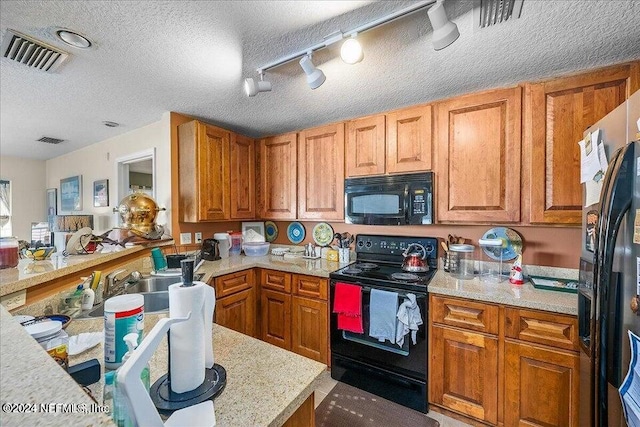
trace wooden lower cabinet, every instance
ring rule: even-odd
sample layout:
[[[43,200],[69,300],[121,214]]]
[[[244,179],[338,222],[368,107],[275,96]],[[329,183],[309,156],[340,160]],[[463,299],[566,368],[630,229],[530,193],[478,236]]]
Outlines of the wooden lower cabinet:
[[[451,410],[462,413],[493,424],[497,424],[498,400],[498,339],[484,334],[434,325],[431,334],[430,395],[430,401]]]
[[[326,327],[328,320],[327,302],[295,296],[292,296],[292,351],[315,360],[326,363],[328,356],[328,336]]]
[[[264,341],[285,349],[291,350],[291,295],[280,292],[262,289],[261,294],[261,339]]]
[[[529,344],[507,341],[505,345],[505,397],[504,420],[506,426],[578,426],[578,419],[579,381],[578,377],[579,367],[579,357],[577,353],[545,348]]]
[[[218,324],[253,337],[256,337],[256,292],[254,288],[246,289],[226,297],[216,300],[215,321]]]

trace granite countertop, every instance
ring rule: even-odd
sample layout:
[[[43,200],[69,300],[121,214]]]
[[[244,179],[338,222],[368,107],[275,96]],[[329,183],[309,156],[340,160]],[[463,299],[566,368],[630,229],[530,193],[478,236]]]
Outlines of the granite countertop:
[[[277,270],[287,272],[328,278],[330,273],[340,268],[345,267],[349,263],[341,263],[324,259],[308,259],[300,258],[288,259],[281,256],[268,255],[259,257],[249,257],[242,255],[222,259],[215,261],[205,261],[196,273],[205,273],[202,281],[206,282],[211,278],[256,267],[261,268]]]
[[[577,315],[578,309],[578,303],[577,294],[557,291],[536,289],[530,282],[526,282],[522,285],[513,285],[507,280],[494,284],[483,283],[478,277],[470,280],[458,280],[442,270],[438,271],[428,286],[428,293],[458,297],[486,302],[547,311],[564,314]],[[524,268],[525,273],[577,280],[577,270],[565,269],[557,269],[549,267],[535,267],[529,266]]]
[[[72,274],[85,269],[89,268],[144,250],[144,246],[136,246],[116,252],[106,253],[97,253],[85,255],[72,255],[65,257],[57,253],[51,256],[50,260],[39,261],[35,261],[28,259],[21,259],[18,266],[15,268],[4,269],[0,270],[0,296],[2,296],[25,289],[56,279]]]
[[[281,426],[312,393],[322,372],[326,369],[325,365],[215,324],[212,335],[215,361],[226,369],[228,381],[224,390],[214,401],[217,426]],[[21,328],[2,307],[2,369],[0,393],[0,402],[31,402],[35,403],[56,402],[92,402],[77,385]],[[3,425],[110,425],[107,418],[99,414],[65,414],[65,418],[55,418],[49,415],[37,414],[2,414]],[[151,379],[152,383],[167,372],[167,345],[164,339],[150,361]],[[73,320],[65,330],[70,336],[85,332],[99,331],[103,329],[103,319]],[[88,351],[70,358],[70,366],[96,357],[103,365],[103,347],[101,344]],[[167,314],[147,314],[145,318],[145,332],[149,333],[156,322]],[[103,382],[90,386],[95,399],[101,403]],[[19,353],[28,357],[14,357]]]

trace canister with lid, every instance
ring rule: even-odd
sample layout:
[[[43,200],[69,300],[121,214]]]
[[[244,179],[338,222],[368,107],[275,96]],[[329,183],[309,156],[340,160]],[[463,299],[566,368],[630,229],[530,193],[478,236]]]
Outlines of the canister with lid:
[[[449,247],[449,262],[450,274],[457,279],[473,279],[474,275],[474,254],[475,246],[468,244],[451,244]]]
[[[62,328],[62,322],[58,321],[43,321],[25,326],[25,330],[53,357],[56,362],[66,370],[68,369],[68,351],[69,339],[68,335]]]
[[[502,275],[502,256],[504,240],[497,238],[495,239],[480,239],[479,244],[481,249],[480,270],[480,279],[485,283],[494,284],[500,282],[507,277]]]

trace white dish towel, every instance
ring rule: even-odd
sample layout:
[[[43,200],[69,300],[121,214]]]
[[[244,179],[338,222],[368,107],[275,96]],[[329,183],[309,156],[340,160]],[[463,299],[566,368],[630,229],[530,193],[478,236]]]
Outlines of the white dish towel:
[[[408,293],[405,299],[398,309],[397,316],[398,321],[397,326],[396,338],[395,340],[398,345],[402,347],[405,335],[411,331],[412,342],[415,346],[417,339],[417,333],[419,326],[423,324],[423,322],[420,309],[416,302],[416,297],[414,294]]]
[[[398,294],[395,292],[391,292],[374,289],[372,289],[370,294],[369,331],[369,336],[377,339],[381,342],[388,340],[393,344],[396,339],[395,330],[396,332],[396,314],[398,307]]]

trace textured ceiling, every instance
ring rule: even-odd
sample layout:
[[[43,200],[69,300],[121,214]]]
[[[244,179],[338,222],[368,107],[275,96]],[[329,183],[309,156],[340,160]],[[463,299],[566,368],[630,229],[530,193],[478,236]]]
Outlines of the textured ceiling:
[[[328,79],[319,89],[311,90],[296,60],[267,73],[274,90],[248,99],[241,90],[243,77],[255,77],[255,68],[321,41],[323,37],[337,30],[346,31],[403,7],[412,2],[328,1],[15,1],[0,1],[0,32],[11,28],[67,50],[73,57],[52,75],[1,58],[0,62],[0,155],[49,159],[157,121],[165,111],[176,111],[196,116],[229,129],[255,137],[286,132],[456,95],[640,58],[640,1],[615,1],[525,0],[521,18],[481,30],[473,25],[473,9],[479,1],[445,0],[449,16],[458,26],[461,36],[452,46],[437,52],[431,48],[431,27],[424,10],[359,36],[366,55],[364,61],[351,67],[339,60],[339,43],[314,54],[314,63],[324,71]],[[55,27],[67,27],[88,36],[96,45],[88,51],[66,47],[51,34]],[[34,141],[45,135],[67,140],[56,147]],[[101,124],[105,119],[123,124],[111,129]]]

